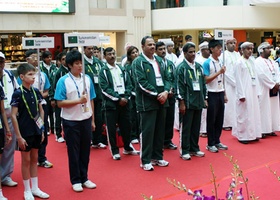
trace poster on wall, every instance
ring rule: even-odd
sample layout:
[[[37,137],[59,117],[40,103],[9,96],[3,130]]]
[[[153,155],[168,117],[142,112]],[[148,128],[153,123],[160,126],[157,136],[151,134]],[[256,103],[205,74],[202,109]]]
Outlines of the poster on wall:
[[[10,1],[12,0],[0,0],[0,12],[25,13],[74,13],[75,11],[75,0],[50,0],[46,1],[30,0],[16,0]]]

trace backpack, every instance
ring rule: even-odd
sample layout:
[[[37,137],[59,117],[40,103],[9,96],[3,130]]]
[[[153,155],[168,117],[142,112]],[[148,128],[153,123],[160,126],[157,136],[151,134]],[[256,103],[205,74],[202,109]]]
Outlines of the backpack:
[[[14,76],[9,70],[4,69],[4,70],[9,76],[12,82],[14,88],[15,90]]]

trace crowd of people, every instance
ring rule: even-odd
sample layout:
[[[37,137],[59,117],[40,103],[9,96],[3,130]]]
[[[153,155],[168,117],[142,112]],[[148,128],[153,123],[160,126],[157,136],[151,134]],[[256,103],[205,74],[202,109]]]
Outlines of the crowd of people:
[[[179,150],[179,156],[184,160],[191,160],[192,156],[202,157],[206,156],[199,146],[199,137],[208,138],[206,149],[214,154],[229,147],[220,141],[222,130],[232,130],[232,134],[241,144],[247,144],[269,136],[275,136],[280,127],[279,92],[280,75],[278,61],[271,59],[271,45],[267,42],[261,43],[257,49],[259,55],[257,59],[252,56],[254,44],[246,41],[239,44],[240,52],[235,51],[237,42],[234,38],[225,41],[226,50],[222,51],[222,42],[214,39],[202,42],[198,45],[199,51],[195,52],[197,45],[192,42],[192,38],[189,34],[185,38],[186,42],[178,58],[174,53],[174,43],[170,41],[166,42],[155,42],[151,36],[144,36],[141,41],[142,52],[128,42],[125,48],[127,55],[120,66],[116,61],[116,50],[111,47],[102,50],[103,56],[101,56],[98,48],[94,46],[84,46],[83,55],[76,49],[57,54],[56,65],[52,64],[52,54],[47,50],[42,53],[42,63],[38,61],[39,56],[36,50],[27,50],[26,55],[26,63],[17,68],[17,78],[9,71],[5,69],[5,55],[0,51],[0,105],[1,113],[0,130],[1,184],[12,187],[19,184],[11,179],[14,165],[14,152],[16,148],[21,152],[21,168],[24,187],[24,200],[34,200],[34,196],[45,199],[51,196],[39,189],[37,166],[50,168],[54,165],[46,158],[48,134],[54,133],[57,143],[66,143],[67,148],[70,182],[75,192],[82,192],[84,188],[96,189],[96,184],[88,179],[88,167],[90,155],[90,148],[109,149],[113,160],[121,160],[120,144],[118,146],[118,133],[123,139],[123,155],[140,156],[140,167],[146,171],[153,171],[155,166],[164,167],[170,165],[163,157],[164,149]],[[180,132],[179,148],[172,142],[175,126]],[[140,151],[136,150],[132,144],[140,143]],[[2,192],[0,188],[0,200],[6,200]]]

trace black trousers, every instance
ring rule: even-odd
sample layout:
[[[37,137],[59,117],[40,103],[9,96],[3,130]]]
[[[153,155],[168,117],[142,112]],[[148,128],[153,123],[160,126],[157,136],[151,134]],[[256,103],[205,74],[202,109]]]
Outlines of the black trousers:
[[[93,145],[97,145],[97,144],[102,142],[102,138],[103,124],[103,117],[101,109],[102,107],[102,100],[98,100],[94,101],[94,109],[95,125],[96,126],[95,131],[92,132],[92,143]]]
[[[44,139],[38,151],[38,162],[41,163],[47,160],[46,155],[46,149],[48,142],[48,129],[47,131],[48,127],[48,117],[47,119],[48,113],[48,108],[47,104],[43,104],[45,105],[42,105],[44,112]]]
[[[62,133],[61,135],[62,130],[61,115],[60,117],[61,112],[61,108],[59,108],[56,104],[55,109],[55,129],[56,137],[58,138],[62,137]]]
[[[92,134],[92,130],[91,126],[92,118],[91,118],[80,121],[74,121],[62,119],[62,120],[67,148],[70,179],[71,184],[82,183],[86,182],[88,179],[88,167],[90,156],[90,149]]]
[[[222,131],[223,124],[224,118],[224,92],[208,92],[208,99],[207,118],[207,128],[208,144],[209,146],[213,146],[220,143],[220,138]]]
[[[129,106],[127,105],[123,107],[117,105],[117,109],[115,110],[105,110],[104,112],[104,116],[107,129],[107,136],[108,134],[110,148],[112,155],[119,154],[119,148],[117,147],[116,138],[116,125],[118,125],[124,144],[124,149],[129,151],[134,150],[128,145],[130,145],[131,137],[131,126],[129,121],[130,119],[130,115]]]
[[[175,109],[175,101],[169,101],[169,107],[166,108],[166,113],[165,128],[165,132],[164,145],[167,145],[171,143],[173,138],[174,130],[174,121],[175,115],[174,117]]]
[[[131,140],[135,139],[139,139],[140,132],[139,123],[139,114],[137,112],[136,107],[135,96],[131,96],[131,101],[130,99],[131,103],[130,115],[131,131]]]

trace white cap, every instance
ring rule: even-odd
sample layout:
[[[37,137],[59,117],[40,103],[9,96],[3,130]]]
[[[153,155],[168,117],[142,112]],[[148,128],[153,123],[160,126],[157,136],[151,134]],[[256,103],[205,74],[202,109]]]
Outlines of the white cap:
[[[206,41],[202,42],[199,46],[199,50],[205,49],[209,49],[209,45],[208,47],[209,43]]]
[[[5,59],[5,55],[1,52],[0,53],[0,57]]]
[[[271,47],[270,43],[266,42],[261,43],[258,47],[258,52],[261,53],[262,53],[264,48]]]
[[[170,46],[175,44],[174,43],[172,40],[169,40],[164,42],[166,46]]]
[[[247,42],[242,43],[241,47],[240,45],[241,49],[243,49],[249,46],[254,46],[254,44],[250,42],[246,41]]]

